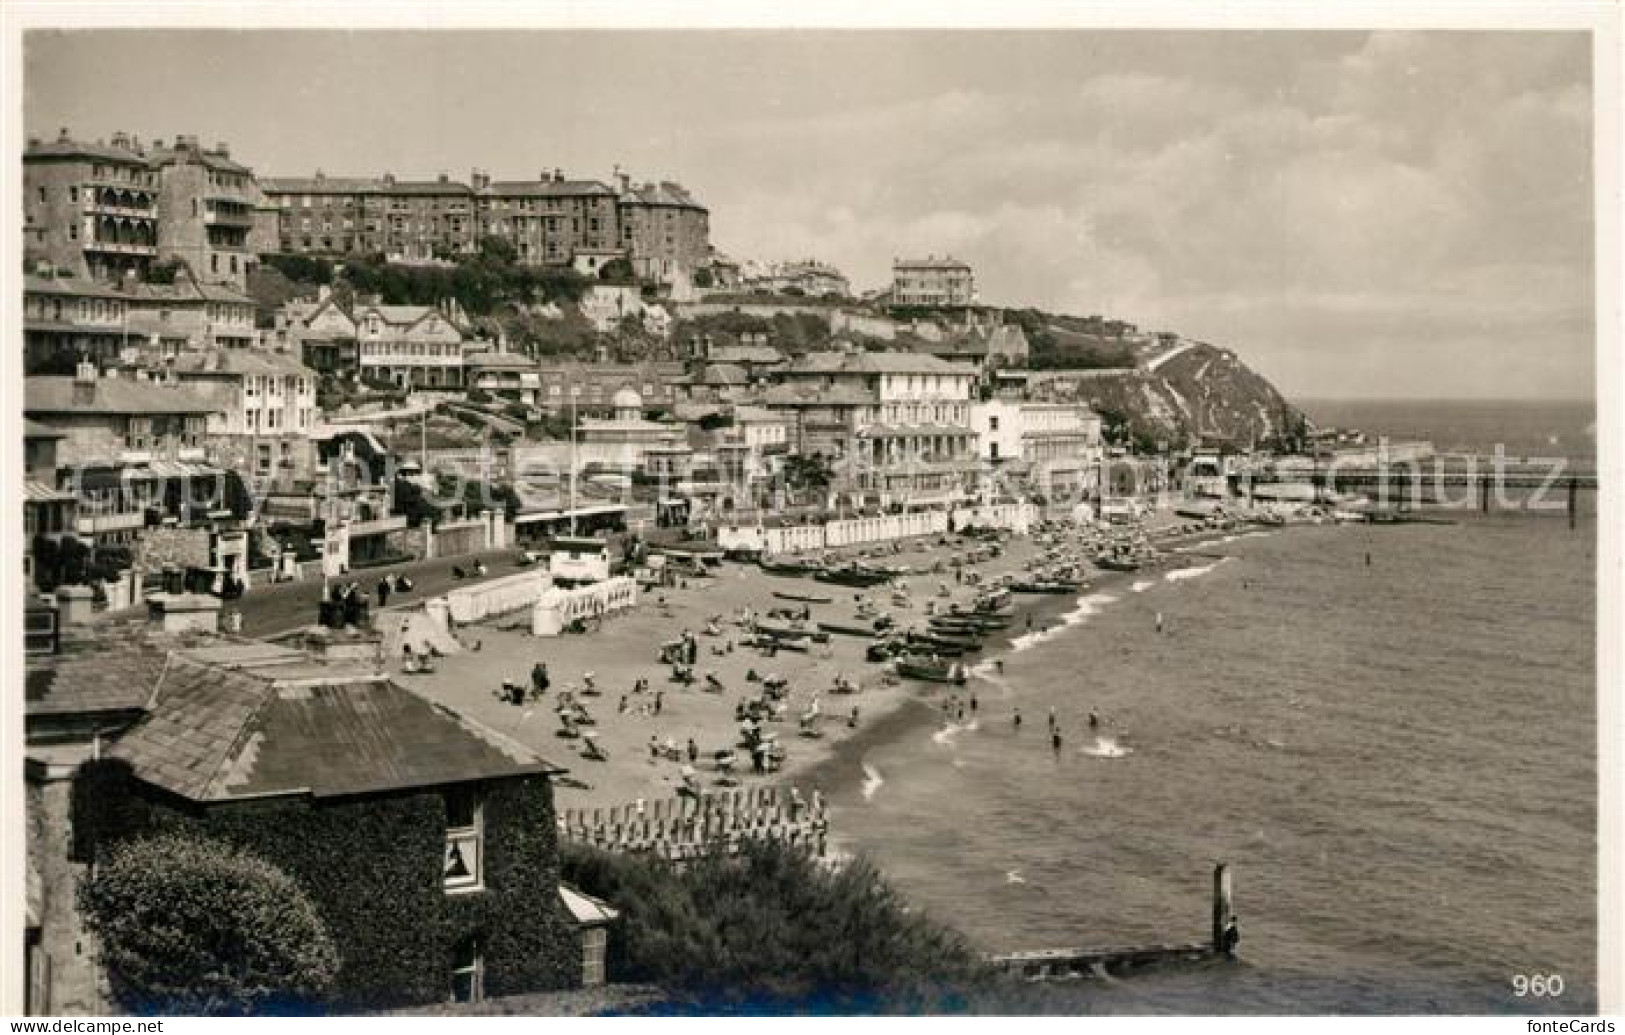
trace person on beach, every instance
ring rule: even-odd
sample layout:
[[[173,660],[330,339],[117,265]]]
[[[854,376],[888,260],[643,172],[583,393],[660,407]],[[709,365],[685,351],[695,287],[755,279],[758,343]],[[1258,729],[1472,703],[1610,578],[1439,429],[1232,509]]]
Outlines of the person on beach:
[[[1095,710],[1090,710],[1088,717],[1088,723],[1091,730],[1099,729],[1099,717]]]
[[[652,714],[656,716],[660,715],[663,707],[663,690],[656,691],[653,704]]]
[[[1061,751],[1063,742],[1061,734],[1058,730],[1054,730],[1051,735],[1052,743],[1052,748],[1055,755],[1059,756]]]
[[[1025,628],[1030,631],[1033,626],[1033,622],[1032,617],[1030,614],[1025,617]]]
[[[1155,620],[1155,625],[1157,633],[1161,634],[1164,630],[1164,620],[1163,615],[1160,611],[1156,613]]]
[[[531,672],[532,683],[539,698],[550,687],[550,677],[545,663],[537,662]]]
[[[978,712],[978,700],[974,692],[972,692],[969,700],[970,710],[973,716]]]
[[[699,750],[695,741],[692,737],[687,740],[687,757],[691,765],[697,762]]]
[[[660,754],[660,744],[658,734],[651,734],[649,742],[649,749],[651,762],[658,761]]]
[[[628,696],[623,694],[620,698],[618,706],[618,710],[617,714],[625,714],[629,708]]]
[[[1004,670],[1004,662],[1002,658],[994,660],[995,671],[1001,674]]]
[[[1240,939],[1236,915],[1231,915],[1227,921],[1221,936],[1221,948],[1227,958],[1235,959],[1235,951]]]
[[[391,585],[388,577],[386,574],[379,582],[376,589],[380,610],[386,606],[391,589]]]
[[[858,726],[859,720],[859,707],[854,705],[852,709],[850,717],[848,721],[848,727],[854,729]]]

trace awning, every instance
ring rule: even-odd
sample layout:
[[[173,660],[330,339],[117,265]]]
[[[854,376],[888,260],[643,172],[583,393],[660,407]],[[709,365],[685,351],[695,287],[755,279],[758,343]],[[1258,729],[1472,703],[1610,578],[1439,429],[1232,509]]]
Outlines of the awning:
[[[25,484],[25,503],[38,503],[73,502],[78,498],[71,493],[61,491],[38,481],[28,480]]]
[[[955,437],[973,437],[976,433],[969,428],[955,425],[871,425],[858,432],[859,438],[905,438],[934,436]]]

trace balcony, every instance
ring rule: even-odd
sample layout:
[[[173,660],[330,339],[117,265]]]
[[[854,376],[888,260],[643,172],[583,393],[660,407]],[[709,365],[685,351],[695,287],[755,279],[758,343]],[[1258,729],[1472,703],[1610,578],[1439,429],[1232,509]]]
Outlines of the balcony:
[[[151,207],[144,208],[102,203],[94,200],[85,203],[84,210],[86,214],[157,221],[158,216],[156,209]]]
[[[145,527],[146,516],[144,511],[101,514],[79,514],[76,519],[76,531],[79,536],[92,536],[127,531]]]
[[[211,211],[204,214],[205,225],[226,227],[253,228],[253,216],[251,212],[231,212]]]
[[[158,250],[156,244],[148,244],[91,240],[84,243],[84,251],[89,252],[98,252],[111,254],[156,257]]]

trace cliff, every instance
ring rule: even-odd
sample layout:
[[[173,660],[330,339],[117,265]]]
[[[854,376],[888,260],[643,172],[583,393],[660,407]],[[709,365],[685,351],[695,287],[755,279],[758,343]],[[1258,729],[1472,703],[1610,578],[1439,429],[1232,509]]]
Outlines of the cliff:
[[[1055,392],[1090,403],[1106,419],[1107,427],[1120,426],[1119,441],[1130,437],[1144,448],[1166,443],[1171,448],[1221,440],[1241,448],[1270,445],[1280,446],[1296,440],[1311,426],[1299,410],[1290,404],[1271,383],[1240,361],[1233,351],[1205,343],[1180,339],[1175,345],[1138,349],[1133,368],[1047,371],[1036,376],[1055,379]]]

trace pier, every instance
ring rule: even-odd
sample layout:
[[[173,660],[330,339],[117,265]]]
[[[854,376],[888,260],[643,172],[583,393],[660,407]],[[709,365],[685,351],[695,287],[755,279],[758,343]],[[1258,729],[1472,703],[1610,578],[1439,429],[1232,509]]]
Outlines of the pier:
[[[1210,937],[1206,941],[1158,944],[1121,948],[1065,948],[1034,950],[995,955],[990,961],[1009,975],[1034,981],[1063,980],[1123,974],[1138,969],[1172,964],[1205,962],[1228,957],[1230,952],[1226,944],[1230,918],[1234,915],[1231,877],[1228,864],[1220,863],[1214,867],[1211,928]]]

